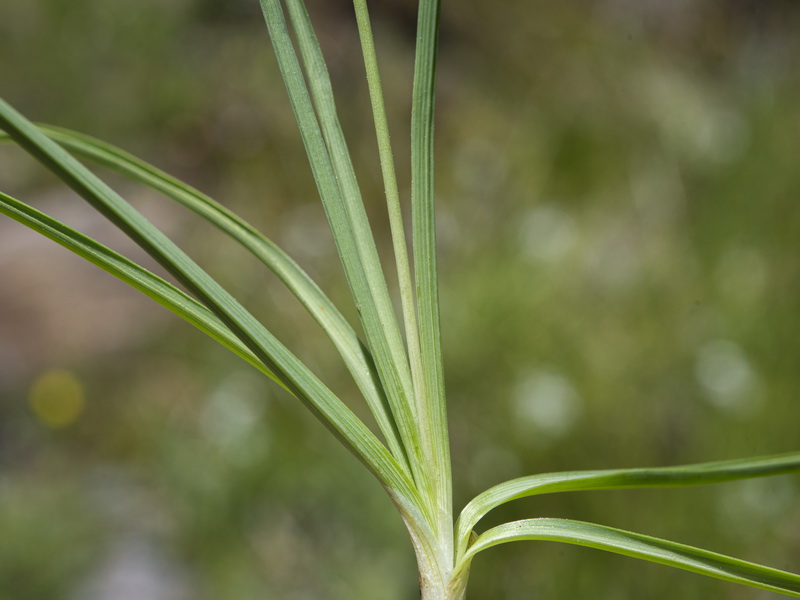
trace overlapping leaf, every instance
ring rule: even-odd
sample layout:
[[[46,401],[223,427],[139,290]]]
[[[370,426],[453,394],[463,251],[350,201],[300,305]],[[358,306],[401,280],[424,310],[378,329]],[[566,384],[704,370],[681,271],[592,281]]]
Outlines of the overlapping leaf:
[[[59,221],[0,191],[0,212],[56,242],[138,290],[179,316],[235,353],[286,389],[282,382],[229,330],[221,320],[204,306],[168,282],[96,241],[78,232]]]
[[[403,315],[404,328],[415,394],[418,399],[423,396],[423,374],[417,326],[416,299],[411,275],[404,223],[387,117],[371,24],[366,0],[354,0],[354,5],[365,68],[376,133],[379,156],[385,191]],[[418,406],[418,412],[422,413],[422,408]]]
[[[169,198],[189,208],[232,237],[275,273],[320,325],[334,343],[368,403],[372,412],[394,455],[403,459],[403,452],[371,357],[352,328],[337,308],[300,266],[275,244],[251,225],[200,191],[114,146],[86,135],[55,127],[40,126],[41,130],[69,150],[160,192]]]
[[[384,485],[391,489],[399,501],[419,505],[420,501],[415,488],[395,459],[365,425],[300,361],[293,355],[258,321],[225,290],[170,240],[109,187],[5,102],[0,99],[0,126],[34,157],[105,215],[168,270],[229,328],[232,333],[296,396],[328,427],[347,448],[357,456]]]
[[[412,146],[411,176],[412,202],[412,225],[414,268],[417,297],[420,348],[423,384],[419,400],[421,418],[424,422],[424,445],[432,473],[441,535],[452,529],[452,478],[442,356],[437,267],[434,176],[434,132],[435,88],[440,10],[440,0],[420,0],[418,13],[416,54],[412,100],[411,142]],[[452,559],[453,547],[448,535],[443,551]]]
[[[296,0],[287,4],[306,68],[308,87],[293,44],[279,0],[260,0],[281,73],[284,80],[317,185],[361,321],[416,483],[424,485],[426,475],[422,468],[418,423],[413,397],[413,389],[408,362],[378,255],[355,178],[351,161],[337,117],[328,73],[304,6]]]
[[[491,488],[477,496],[462,510],[456,530],[459,556],[466,552],[470,532],[477,522],[492,509],[508,501],[538,494],[572,491],[679,487],[718,483],[736,480],[774,475],[800,471],[800,452],[782,455],[661,468],[582,471],[540,474],[507,481]]]

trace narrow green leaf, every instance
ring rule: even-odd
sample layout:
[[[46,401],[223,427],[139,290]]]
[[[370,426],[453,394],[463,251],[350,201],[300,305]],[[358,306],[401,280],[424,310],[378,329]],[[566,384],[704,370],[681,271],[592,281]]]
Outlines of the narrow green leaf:
[[[229,235],[247,249],[273,272],[298,299],[333,341],[367,402],[394,455],[405,463],[404,453],[371,357],[352,328],[336,307],[309,276],[280,248],[248,223],[206,195],[192,187],[116,147],[86,135],[56,127],[40,126],[42,131],[69,150],[135,181],[146,185],[195,212]],[[0,135],[0,143],[4,136]]]
[[[698,548],[640,534],[594,524],[560,519],[542,518],[507,523],[491,529],[479,536],[456,567],[456,572],[468,566],[474,555],[483,550],[503,543],[517,541],[554,541],[589,547],[662,564],[735,583],[800,598],[800,575],[744,561]]]
[[[416,490],[394,458],[367,427],[300,361],[293,355],[258,321],[225,290],[170,240],[101,180],[4,101],[0,99],[0,126],[34,157],[105,215],[159,262],[220,319],[293,394],[303,401],[307,408],[328,427],[345,446],[385,485],[410,502],[419,502]]]
[[[491,510],[508,501],[540,494],[571,491],[681,487],[720,483],[729,481],[783,474],[800,471],[800,452],[782,455],[659,468],[582,471],[540,474],[507,481],[485,491],[472,500],[461,512],[456,529],[458,552],[461,557],[466,550],[470,533],[479,520]]]
[[[366,0],[354,0],[354,4],[366,73],[375,127],[393,244],[408,352],[415,394],[417,398],[421,397],[424,383],[416,316],[415,297],[412,280],[402,211],[381,81],[368,9]]]
[[[289,1],[290,14],[308,72],[308,79],[314,100],[313,104],[278,0],[260,0],[277,59],[301,133],[313,172],[362,324],[406,451],[415,481],[419,485],[426,479],[422,466],[419,436],[409,367],[398,325],[347,149],[336,114],[328,73],[304,6],[298,1]]]
[[[434,133],[435,83],[440,7],[440,0],[421,0],[419,5],[415,68],[412,101],[412,203],[414,268],[417,295],[421,359],[423,370],[424,390],[420,397],[420,415],[426,422],[422,429],[425,434],[423,442],[435,483],[440,534],[452,529],[452,506],[451,467],[442,357],[437,272],[435,209],[434,194]],[[452,556],[451,546],[443,550]]]
[[[142,267],[94,240],[78,232],[57,220],[0,191],[0,212],[52,240],[143,293],[211,337],[246,361],[286,389],[282,382],[207,308],[171,284]]]

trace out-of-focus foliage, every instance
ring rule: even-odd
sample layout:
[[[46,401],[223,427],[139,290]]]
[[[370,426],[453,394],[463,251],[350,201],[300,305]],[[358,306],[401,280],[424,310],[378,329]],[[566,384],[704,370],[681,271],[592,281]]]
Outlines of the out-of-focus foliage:
[[[457,507],[488,486],[510,477],[542,471],[673,464],[797,450],[800,388],[800,168],[800,7],[794,2],[507,1],[500,4],[461,0],[444,3],[437,150],[443,323]],[[0,224],[0,597],[43,600],[313,598],[411,599],[417,593],[411,549],[388,500],[323,428],[275,386],[145,300],[9,221]],[[84,131],[132,150],[190,181],[249,218],[293,254],[337,300],[347,293],[256,5],[248,0],[31,0],[0,3],[0,78],[5,95],[30,117]],[[539,515],[584,519],[682,541],[797,572],[800,552],[800,491],[795,477],[697,489],[560,495],[512,503],[482,525]],[[492,550],[476,560],[470,584],[473,598],[643,598],[762,598],[763,593],[582,549],[535,543]],[[261,267],[187,215],[111,178],[255,310],[279,336],[363,415],[354,387],[316,326]],[[348,0],[308,2],[330,60],[341,111],[384,251],[390,247],[355,29]],[[373,11],[400,173],[406,174],[415,3],[410,0],[375,0]],[[16,149],[0,147],[0,185],[131,253],[130,247]],[[83,400],[69,418],[48,422],[33,394],[53,370],[67,370],[81,387]],[[11,271],[7,256],[25,251],[27,269]],[[86,288],[108,300],[87,305]]]

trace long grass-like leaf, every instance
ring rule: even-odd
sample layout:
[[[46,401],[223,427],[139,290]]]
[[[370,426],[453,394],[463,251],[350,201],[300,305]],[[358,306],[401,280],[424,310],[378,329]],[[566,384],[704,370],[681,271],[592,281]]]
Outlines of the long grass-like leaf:
[[[516,541],[555,541],[594,548],[666,565],[735,583],[776,592],[795,597],[800,597],[800,575],[744,561],[679,543],[599,525],[562,519],[542,518],[507,523],[491,529],[479,536],[457,566],[456,571],[468,567],[469,563],[478,552],[499,544]]]
[[[368,9],[366,0],[354,0],[354,5],[369,91],[377,139],[381,169],[383,178],[395,258],[406,339],[415,395],[421,397],[424,383],[418,333],[414,291],[411,273],[402,211],[383,92]]]
[[[335,111],[329,77],[304,6],[297,2],[289,2],[290,14],[308,72],[309,83],[315,103],[311,99],[286,23],[279,0],[260,0],[277,59],[301,133],[312,169],[355,302],[359,312],[369,347],[372,352],[417,484],[426,481],[422,466],[419,435],[409,366],[377,252]]]
[[[334,343],[367,402],[394,455],[407,467],[403,450],[371,357],[353,329],[332,302],[300,266],[275,244],[251,225],[200,191],[116,147],[86,135],[56,127],[40,126],[41,130],[69,150],[135,181],[154,189],[198,214],[229,235],[247,249],[278,276],[320,325]],[[4,136],[0,133],[0,143]]]
[[[414,269],[417,294],[420,347],[425,391],[420,396],[420,414],[425,423],[422,428],[425,433],[424,444],[435,484],[440,533],[452,527],[452,500],[451,467],[442,357],[437,272],[434,188],[434,131],[435,85],[440,9],[440,0],[420,0],[418,17],[416,54],[412,102],[412,205]],[[453,550],[451,546],[443,549],[451,558]]]
[[[662,468],[583,471],[540,474],[507,481],[491,488],[480,494],[465,507],[459,518],[456,530],[459,557],[465,553],[472,529],[479,520],[494,508],[512,500],[539,494],[572,491],[682,487],[709,484],[789,473],[800,471],[800,452],[783,455],[697,464]]]
[[[326,64],[303,0],[286,0],[289,16],[294,28],[307,76],[311,95],[341,194],[359,262],[364,272],[369,292],[363,299],[362,312],[370,345],[376,344],[385,349],[377,361],[382,371],[388,374],[386,384],[390,394],[396,396],[398,409],[396,416],[402,428],[408,429],[409,440],[416,431],[417,424],[414,413],[413,389],[409,367],[396,317],[350,155],[337,114],[331,81]]]
[[[419,504],[416,490],[397,462],[368,428],[299,360],[286,349],[273,335],[224,289],[170,240],[101,180],[4,101],[0,99],[0,126],[34,157],[105,215],[169,271],[209,308],[281,381],[385,485],[406,501]]]
[[[265,366],[225,325],[221,320],[204,306],[168,282],[130,260],[57,220],[0,191],[0,212],[52,240],[114,276],[151,298],[200,330],[239,356],[286,389],[280,379]]]

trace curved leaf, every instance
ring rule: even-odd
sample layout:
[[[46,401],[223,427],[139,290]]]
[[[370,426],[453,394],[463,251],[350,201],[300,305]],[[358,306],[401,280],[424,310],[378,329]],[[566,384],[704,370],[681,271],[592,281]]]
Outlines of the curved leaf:
[[[800,452],[783,455],[660,468],[583,471],[540,474],[507,481],[495,486],[476,496],[462,511],[456,527],[459,556],[466,550],[470,533],[479,520],[491,510],[508,501],[538,494],[571,491],[679,487],[718,483],[742,479],[782,474],[800,470]]]
[[[281,381],[382,483],[410,502],[420,503],[418,493],[404,471],[386,448],[346,405],[234,298],[168,238],[107,185],[0,98],[0,126],[33,156],[102,213],[159,262],[209,308]]]
[[[171,284],[144,268],[96,241],[78,232],[57,220],[0,191],[0,212],[54,241],[138,290],[179,316],[235,353],[286,389],[283,384],[225,325],[221,320],[204,306]]]
[[[483,550],[502,543],[517,541],[554,541],[589,547],[666,565],[735,583],[776,592],[795,597],[800,597],[800,575],[760,565],[678,543],[609,527],[576,521],[547,518],[541,518],[508,523],[491,529],[479,536],[456,567],[456,572],[468,567],[474,555]]]
[[[279,247],[244,220],[200,191],[114,146],[83,134],[52,126],[39,126],[42,131],[69,150],[157,191],[193,211],[229,235],[249,251],[272,271],[299,300],[334,343],[365,398],[394,455],[404,462],[405,458],[371,357],[353,329],[336,307],[311,278]]]

